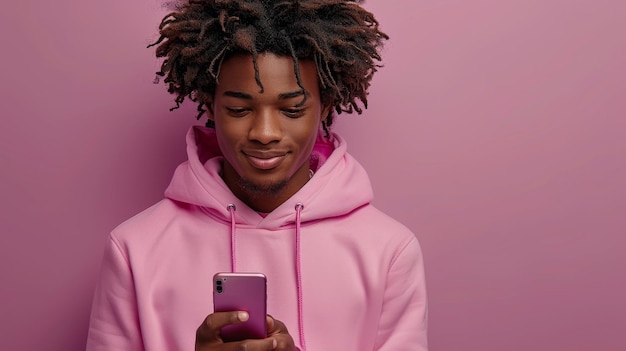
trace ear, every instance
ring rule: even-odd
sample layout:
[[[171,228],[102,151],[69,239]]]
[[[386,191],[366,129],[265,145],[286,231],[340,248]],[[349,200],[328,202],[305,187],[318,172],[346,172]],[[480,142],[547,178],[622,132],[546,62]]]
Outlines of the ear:
[[[206,112],[205,112],[209,120],[213,121],[214,123],[214,115],[213,102],[212,100],[208,100],[205,104],[206,108]]]
[[[327,118],[329,114],[330,113],[332,108],[332,103],[331,105],[330,103],[325,106],[324,105],[322,110],[321,117],[321,121],[319,122],[324,122]]]

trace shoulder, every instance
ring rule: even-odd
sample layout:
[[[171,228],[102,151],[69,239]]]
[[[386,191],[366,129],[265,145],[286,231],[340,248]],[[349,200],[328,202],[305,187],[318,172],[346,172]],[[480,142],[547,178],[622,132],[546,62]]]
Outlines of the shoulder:
[[[371,233],[372,235],[389,237],[403,241],[416,237],[412,230],[391,216],[372,205],[366,205],[354,212],[351,220],[355,222],[354,224],[367,233]]]
[[[369,223],[369,227],[375,232],[370,235],[375,235],[376,240],[384,242],[393,247],[394,255],[407,254],[411,255],[415,254],[421,256],[421,248],[416,233],[405,225],[386,213],[373,206],[369,206],[364,209],[365,222]]]
[[[414,232],[402,223],[382,211],[371,205],[366,205],[357,209],[346,215],[327,219],[323,229],[329,233],[336,233],[332,237],[340,240],[349,247],[358,248],[360,252],[367,252],[367,256],[374,256],[381,255],[392,261],[399,255],[404,254],[420,254],[420,246]]]
[[[111,239],[120,246],[126,246],[135,243],[140,244],[144,244],[150,241],[156,240],[173,226],[176,227],[179,223],[183,223],[198,220],[202,217],[197,214],[202,210],[196,206],[171,200],[166,198],[149,207],[117,226],[111,233]]]

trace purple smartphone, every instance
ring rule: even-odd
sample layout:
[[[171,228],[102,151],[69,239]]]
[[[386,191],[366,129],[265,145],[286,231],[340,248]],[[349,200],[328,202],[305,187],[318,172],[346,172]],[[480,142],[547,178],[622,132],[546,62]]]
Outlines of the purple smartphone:
[[[248,339],[259,339],[267,337],[266,313],[266,276],[260,273],[217,273],[213,278],[213,300],[215,312],[242,311],[248,312],[249,316],[248,321],[239,324],[224,326],[221,331],[221,338],[226,342],[243,340]]]

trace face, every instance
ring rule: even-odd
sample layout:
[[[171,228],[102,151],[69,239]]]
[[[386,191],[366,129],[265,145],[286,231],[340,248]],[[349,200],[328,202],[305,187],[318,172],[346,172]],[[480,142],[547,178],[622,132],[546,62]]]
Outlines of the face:
[[[313,62],[299,61],[301,80],[306,96],[306,102],[302,105],[303,95],[297,83],[292,58],[267,53],[259,55],[257,62],[260,80],[264,88],[262,93],[255,79],[255,72],[251,56],[232,56],[222,63],[218,85],[210,107],[209,118],[214,121],[219,146],[224,156],[223,179],[236,196],[258,211],[270,212],[296,192],[309,180],[309,159],[323,118],[331,108],[323,106],[320,99],[317,71]]]

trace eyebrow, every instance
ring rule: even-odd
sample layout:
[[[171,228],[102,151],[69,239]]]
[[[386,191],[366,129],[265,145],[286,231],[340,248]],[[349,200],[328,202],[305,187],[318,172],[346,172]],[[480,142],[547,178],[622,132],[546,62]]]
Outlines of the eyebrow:
[[[302,96],[304,95],[306,96],[310,95],[303,90],[301,90],[297,91],[279,94],[279,99],[289,99]]]
[[[226,91],[222,94],[225,96],[233,97],[242,99],[251,100],[253,99],[251,95],[241,92],[230,91]]]
[[[226,91],[222,94],[225,96],[243,99],[247,100],[251,100],[253,99],[252,95],[246,93],[234,91]],[[309,94],[304,91],[300,90],[298,91],[289,92],[285,93],[278,94],[278,98],[282,100],[287,99],[289,99],[297,97],[304,95],[308,96]]]

